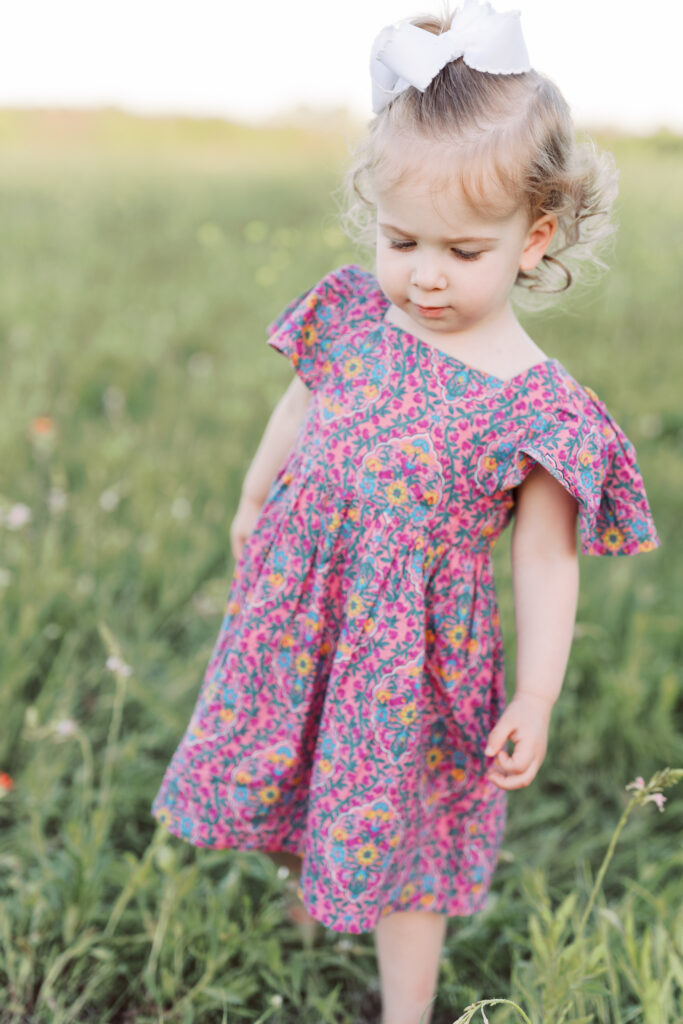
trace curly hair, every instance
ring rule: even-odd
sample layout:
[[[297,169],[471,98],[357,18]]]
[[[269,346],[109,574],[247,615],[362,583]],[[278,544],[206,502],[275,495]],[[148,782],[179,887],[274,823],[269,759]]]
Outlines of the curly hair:
[[[590,136],[577,140],[569,107],[555,83],[535,70],[514,74],[497,74],[473,70],[460,57],[446,64],[423,92],[411,86],[397,96],[369,122],[367,135],[353,150],[337,194],[342,229],[355,244],[375,250],[377,193],[424,169],[426,143],[433,191],[456,181],[469,204],[484,216],[502,216],[525,207],[531,224],[543,214],[555,214],[558,226],[546,253],[533,271],[520,270],[514,283],[521,288],[512,296],[519,305],[532,311],[546,308],[577,279],[588,280],[588,270],[608,269],[599,252],[617,229],[611,217],[618,190],[618,172],[612,152],[599,150]],[[446,9],[442,18],[425,14],[411,19],[413,25],[437,35],[449,27],[451,16]]]

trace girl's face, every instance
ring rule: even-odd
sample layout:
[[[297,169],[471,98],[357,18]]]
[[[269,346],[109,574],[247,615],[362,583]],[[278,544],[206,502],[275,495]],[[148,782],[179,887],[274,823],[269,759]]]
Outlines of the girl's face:
[[[485,322],[493,323],[508,305],[508,297],[520,269],[529,270],[536,266],[547,248],[556,226],[555,218],[546,215],[530,226],[526,211],[518,210],[508,215],[495,218],[484,217],[471,209],[459,189],[453,188],[447,193],[429,194],[429,181],[422,175],[420,180],[410,179],[381,192],[377,204],[376,274],[380,287],[392,304],[403,312],[422,333],[457,334]]]

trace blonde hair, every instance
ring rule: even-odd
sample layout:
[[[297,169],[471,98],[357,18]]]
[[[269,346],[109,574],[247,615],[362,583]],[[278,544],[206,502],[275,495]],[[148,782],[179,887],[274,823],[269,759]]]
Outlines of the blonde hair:
[[[597,252],[616,230],[610,216],[618,190],[618,172],[612,152],[598,150],[592,138],[576,139],[569,106],[554,82],[534,70],[516,74],[498,74],[475,71],[460,58],[447,63],[423,92],[411,86],[397,96],[370,121],[367,136],[356,147],[345,170],[339,203],[341,227],[356,245],[375,247],[377,193],[420,169],[415,157],[424,160],[424,149],[415,153],[414,140],[432,144],[438,185],[458,182],[467,201],[484,215],[501,216],[523,207],[529,215],[529,227],[542,214],[555,214],[558,226],[548,249],[535,269],[518,273],[515,284],[526,290],[513,296],[520,305],[533,311],[547,307],[578,278],[587,279],[587,269],[608,268]],[[437,35],[449,27],[451,14],[445,9],[443,17],[424,15],[410,19],[416,26]]]

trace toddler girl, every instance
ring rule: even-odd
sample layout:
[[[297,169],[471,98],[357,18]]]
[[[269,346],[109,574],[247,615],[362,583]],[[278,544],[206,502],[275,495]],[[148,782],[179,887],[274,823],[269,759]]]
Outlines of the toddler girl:
[[[553,82],[530,68],[517,12],[495,13],[488,4],[469,0],[451,18],[417,18],[382,30],[370,57],[375,116],[348,172],[347,224],[375,237],[375,271],[349,264],[329,273],[289,304],[269,327],[269,344],[287,356],[296,371],[248,470],[231,532],[236,565],[223,621],[190,722],[153,801],[153,815],[174,834],[197,846],[268,851],[300,872],[298,892],[310,917],[335,932],[375,932],[383,1000],[383,1024],[428,1024],[447,917],[473,914],[485,904],[504,828],[506,792],[531,784],[545,756],[550,716],[566,670],[577,600],[577,513],[583,554],[636,554],[659,544],[632,445],[594,391],[581,385],[522,328],[510,303],[519,294],[552,295],[573,283],[568,261],[595,263],[594,246],[607,231],[615,190],[613,165],[588,142],[577,145],[567,105]],[[506,707],[502,645],[491,560],[492,545],[513,516],[512,557],[517,640],[516,691]]]

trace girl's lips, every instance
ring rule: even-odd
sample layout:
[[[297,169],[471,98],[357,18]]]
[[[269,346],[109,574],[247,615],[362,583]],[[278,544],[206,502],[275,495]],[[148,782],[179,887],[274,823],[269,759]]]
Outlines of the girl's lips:
[[[416,307],[422,315],[429,317],[435,317],[440,315],[447,307],[424,307],[417,304],[416,303]]]

